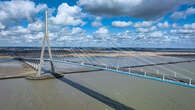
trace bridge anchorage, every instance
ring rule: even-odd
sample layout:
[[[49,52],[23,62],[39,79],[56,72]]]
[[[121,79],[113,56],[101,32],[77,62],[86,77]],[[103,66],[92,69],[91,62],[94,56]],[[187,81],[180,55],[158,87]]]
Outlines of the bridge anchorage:
[[[26,77],[26,79],[35,80],[39,80],[48,79],[62,77],[64,76],[61,74],[59,74],[55,73],[55,69],[52,56],[50,45],[48,35],[47,19],[47,10],[45,10],[45,34],[42,41],[42,46],[40,60],[39,59],[40,63],[38,66],[38,69],[35,65],[34,69],[37,70],[38,70],[37,73]],[[43,67],[44,61],[45,45],[45,41],[47,44],[47,45],[49,56],[49,61],[51,68],[51,70],[49,71],[44,71],[42,67]]]

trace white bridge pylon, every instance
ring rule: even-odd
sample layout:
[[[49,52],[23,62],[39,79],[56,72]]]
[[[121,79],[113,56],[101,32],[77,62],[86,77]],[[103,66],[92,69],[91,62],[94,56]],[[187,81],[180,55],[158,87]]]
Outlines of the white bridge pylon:
[[[53,62],[51,50],[49,40],[48,34],[47,19],[47,8],[45,11],[45,34],[42,41],[42,47],[41,51],[40,62],[37,74],[37,76],[40,76],[42,73],[42,67],[44,63],[44,57],[45,47],[45,43],[46,41],[47,45],[49,55],[51,68],[51,72],[54,73],[55,71],[54,65]]]

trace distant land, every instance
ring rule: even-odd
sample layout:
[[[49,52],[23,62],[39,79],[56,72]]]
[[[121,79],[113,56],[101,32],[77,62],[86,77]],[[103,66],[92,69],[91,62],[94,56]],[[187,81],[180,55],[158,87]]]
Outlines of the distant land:
[[[168,51],[172,52],[171,51],[183,52],[181,51],[187,52],[185,51],[191,52],[189,51],[195,52],[195,48],[153,48],[137,47],[52,47],[52,49],[76,49],[74,50],[79,49],[84,49],[95,50],[93,49],[98,50],[117,50],[115,51],[119,50],[122,51],[120,50],[128,51],[126,50],[137,51],[161,51],[170,52]],[[42,48],[40,47],[13,47],[9,46],[11,47],[0,47],[0,51],[13,50],[39,50]]]

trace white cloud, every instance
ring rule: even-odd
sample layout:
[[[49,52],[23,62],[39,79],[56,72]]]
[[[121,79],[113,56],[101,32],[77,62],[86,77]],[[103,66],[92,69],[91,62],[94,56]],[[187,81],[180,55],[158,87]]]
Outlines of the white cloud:
[[[183,0],[164,0],[159,2],[159,0],[149,0],[151,1],[145,0],[79,0],[78,3],[80,6],[84,7],[85,10],[93,14],[101,16],[118,16],[116,17],[123,16],[127,16],[137,18],[150,19],[159,18],[170,12],[172,12],[176,10],[181,4],[185,4],[190,2],[191,1]]]
[[[59,38],[58,37],[57,41],[69,41],[73,40],[72,37],[73,36],[63,36]]]
[[[76,45],[76,46],[81,45],[78,43],[83,42],[85,42],[92,38],[91,36],[90,38],[90,36],[86,34],[85,30],[81,29],[83,28],[77,27],[73,27],[72,29],[68,28],[62,28],[60,31],[56,32],[50,33],[49,36],[53,36],[50,34],[56,35],[54,36],[58,36],[56,38],[52,40],[54,42],[59,44],[56,45],[62,44],[60,45],[64,45],[68,43],[70,47],[71,46]],[[75,42],[72,42],[73,41]]]
[[[2,30],[4,31],[0,31],[0,38],[4,39],[5,36],[6,38],[9,33],[9,31],[8,31]]]
[[[181,34],[194,34],[195,32],[195,30],[189,29],[179,29],[177,30],[173,30],[169,31],[172,33]]]
[[[150,31],[146,28],[137,28],[136,31],[138,32],[145,33]]]
[[[28,27],[29,31],[43,31],[44,26],[43,22],[42,22],[38,20],[38,21],[28,24]]]
[[[79,25],[83,25],[85,24],[84,20],[83,22],[81,18],[85,15],[82,12],[81,8],[75,5],[76,6],[70,6],[66,3],[62,3],[58,8],[56,17],[52,17],[50,18],[54,24],[65,25],[74,25],[72,26]]]
[[[25,41],[23,40],[25,39],[24,36],[29,33],[27,29],[20,26],[16,26],[14,27],[13,27],[6,29],[0,31],[0,37],[3,39],[7,40],[7,43],[11,42],[14,43]]]
[[[186,9],[188,10],[178,12],[174,12],[171,16],[171,18],[176,19],[184,19],[188,16],[191,16],[189,15],[195,14],[195,8],[191,7],[191,8]]]
[[[195,30],[191,30],[185,29],[186,30],[181,29],[177,31],[180,33],[186,34],[191,33],[195,33]]]
[[[35,41],[41,41],[44,35],[44,33],[42,32],[37,32],[39,33],[30,34],[26,34],[24,35],[25,41],[26,42],[30,42],[28,43]]]
[[[80,34],[84,33],[84,30],[82,28],[78,27],[74,27],[72,30],[72,34]]]
[[[173,28],[178,28],[179,26],[175,23],[173,24],[172,25]]]
[[[150,31],[155,31],[157,29],[156,26],[152,26],[150,29],[149,27]]]
[[[5,27],[0,21],[0,30],[5,29]]]
[[[193,24],[184,24],[183,28],[188,29],[195,29],[195,23],[191,23]]]
[[[136,31],[138,32],[145,33],[152,32],[156,30],[157,30],[156,26],[151,26],[153,27],[143,28],[137,28]]]
[[[20,26],[16,26],[10,27],[5,30],[5,29],[0,31],[0,38],[4,39],[5,40],[9,43],[14,43],[12,44],[19,42],[21,43],[21,45],[27,44],[29,46],[33,44],[40,45],[42,39],[44,35],[44,33],[43,29],[41,31],[41,27],[43,28],[43,26],[40,26],[39,27],[38,22],[41,24],[43,23],[40,21],[37,21],[37,22],[31,23],[25,28],[25,27]],[[90,39],[92,39],[92,37],[91,37],[84,32],[86,31],[79,27],[74,27],[71,29],[70,27],[66,27],[64,28],[59,28],[61,29],[57,31],[53,31],[53,28],[48,28],[48,33],[50,41],[51,39],[51,44],[56,45],[62,44],[62,46],[68,42],[69,41],[74,41],[75,45],[78,45],[78,42],[84,42]]]
[[[91,23],[93,24],[90,24],[94,27],[98,27],[102,26],[101,19],[101,17],[96,17],[95,21]]]
[[[169,27],[169,23],[166,21],[163,23],[159,23],[157,24],[159,28],[168,28]]]
[[[108,39],[110,37],[108,29],[105,27],[100,27],[98,30],[93,33],[96,38],[99,39]]]
[[[108,34],[109,32],[107,28],[103,27],[99,28],[95,33],[100,34]]]
[[[102,26],[101,22],[94,21],[94,23],[93,21],[91,25],[94,27],[98,27]]]
[[[27,29],[21,26],[15,26],[17,27],[13,27],[9,30],[11,30],[10,33],[17,34],[24,34],[29,32]]]
[[[163,37],[164,34],[160,31],[156,31],[149,34],[151,35],[149,36],[154,37]]]
[[[130,22],[122,21],[113,21],[112,24],[112,26],[122,28],[127,27],[132,25],[133,23],[129,21]]]
[[[94,27],[98,27],[102,26],[101,22],[97,21],[94,21],[94,23],[93,21],[91,25]]]
[[[144,27],[148,27],[152,25],[154,23],[151,21],[145,21],[141,22],[136,22],[134,25],[134,27],[139,28]]]
[[[180,36],[178,37],[188,39],[195,38],[194,35],[195,37],[195,23],[191,23],[193,24],[185,24],[182,26],[178,26],[177,28],[170,30],[170,33],[173,35]]]
[[[38,13],[47,7],[47,5],[43,4],[35,5],[35,3],[31,1],[25,0],[14,0],[12,1],[0,1],[0,21],[3,23],[17,22],[24,19],[24,20],[33,21],[33,17]],[[8,21],[10,22],[7,22]]]
[[[28,26],[26,28],[21,26],[15,26],[9,27],[6,29],[0,31],[0,37],[3,37],[3,39],[7,39],[8,44],[10,42],[14,43],[19,42],[21,42],[21,44],[31,42],[33,42],[40,43],[36,41],[41,41],[41,39],[44,35],[44,32],[41,32],[42,26],[38,26],[41,24],[41,21],[39,21],[32,23],[28,24]],[[40,24],[37,23],[39,22]]]

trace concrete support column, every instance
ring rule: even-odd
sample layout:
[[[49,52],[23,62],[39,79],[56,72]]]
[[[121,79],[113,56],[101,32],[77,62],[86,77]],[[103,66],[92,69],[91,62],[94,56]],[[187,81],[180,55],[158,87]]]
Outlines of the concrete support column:
[[[55,70],[53,62],[51,50],[48,36],[47,20],[47,10],[45,10],[45,34],[42,41],[42,47],[41,51],[40,62],[37,74],[37,76],[40,76],[41,75],[42,67],[43,63],[44,65],[44,58],[43,60],[45,49],[45,41],[46,39],[48,50],[50,60],[51,70],[52,74],[53,72],[54,74]]]

